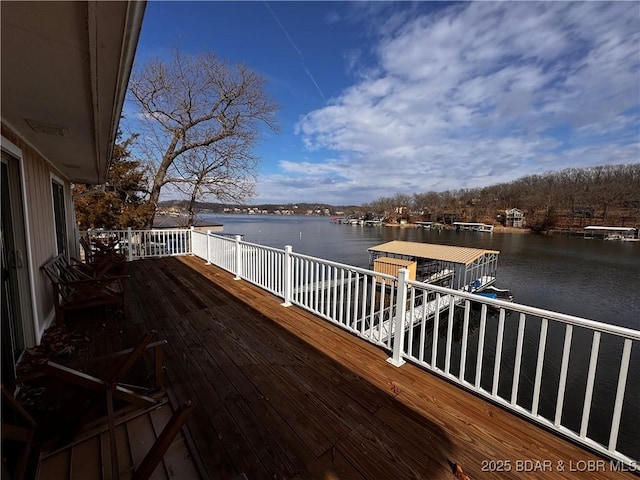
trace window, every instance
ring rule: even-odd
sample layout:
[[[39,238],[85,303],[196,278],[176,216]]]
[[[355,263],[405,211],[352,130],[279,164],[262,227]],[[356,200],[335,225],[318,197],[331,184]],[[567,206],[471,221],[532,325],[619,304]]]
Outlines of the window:
[[[56,236],[57,246],[57,254],[65,253],[67,249],[66,220],[65,216],[64,195],[64,186],[53,179],[52,184],[53,198],[54,216]]]

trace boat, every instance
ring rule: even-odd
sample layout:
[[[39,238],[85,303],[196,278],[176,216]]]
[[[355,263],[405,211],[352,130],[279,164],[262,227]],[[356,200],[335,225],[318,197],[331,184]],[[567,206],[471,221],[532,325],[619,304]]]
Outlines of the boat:
[[[605,237],[605,240],[623,240],[624,238],[622,235],[618,234],[610,234]]]
[[[496,299],[506,301],[513,301],[513,296],[508,289],[504,289],[498,288],[494,286],[489,286],[479,292],[475,292],[476,295],[482,296],[486,298]]]
[[[513,301],[513,296],[508,289],[501,289],[494,286],[489,286],[480,291],[474,292],[474,294],[485,298],[509,302]],[[494,316],[498,315],[500,311],[500,307],[490,304],[486,304],[489,315]],[[481,308],[482,303],[476,302],[472,302],[472,308],[477,309]],[[506,315],[508,316],[512,313],[507,308]]]
[[[365,221],[365,225],[372,226],[380,226],[384,225],[384,220],[380,219],[374,219],[372,220],[367,220]]]
[[[454,222],[453,225],[457,231],[469,231],[480,232],[493,233],[493,225],[481,223],[469,222]]]

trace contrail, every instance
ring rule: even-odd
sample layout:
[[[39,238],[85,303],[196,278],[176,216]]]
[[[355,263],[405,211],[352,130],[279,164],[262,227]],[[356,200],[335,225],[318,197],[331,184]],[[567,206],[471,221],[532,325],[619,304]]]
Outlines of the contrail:
[[[300,58],[306,73],[316,88],[322,99],[326,102],[326,99],[321,89],[308,68],[306,67],[303,54],[294,42],[288,32],[279,20],[266,1],[265,0],[264,4],[271,14],[273,18],[280,28],[288,40],[291,45],[298,54]]]

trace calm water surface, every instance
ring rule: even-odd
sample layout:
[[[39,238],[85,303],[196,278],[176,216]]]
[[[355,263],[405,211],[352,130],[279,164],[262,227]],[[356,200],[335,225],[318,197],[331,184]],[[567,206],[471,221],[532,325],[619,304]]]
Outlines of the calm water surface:
[[[588,240],[578,237],[532,235],[498,233],[488,234],[448,231],[439,232],[412,228],[355,226],[332,224],[327,217],[236,215],[212,215],[204,219],[224,224],[224,233],[243,234],[246,241],[281,248],[288,244],[297,252],[351,265],[367,268],[369,260],[367,248],[393,240],[402,240],[500,250],[496,286],[510,289],[517,302],[528,305],[640,330],[640,242],[627,242]]]
[[[471,232],[437,231],[397,227],[372,227],[331,224],[328,217],[228,215],[211,215],[202,220],[223,223],[225,234],[242,234],[246,241],[282,249],[287,244],[296,252],[364,268],[370,266],[367,248],[393,240],[402,240],[500,250],[496,286],[510,289],[518,303],[635,329],[640,329],[640,242],[623,242],[586,239],[575,237],[498,233],[488,234]],[[589,433],[593,438],[606,445],[611,422],[622,342],[612,339],[601,344]],[[563,422],[572,429],[579,431],[591,343],[591,334],[581,329],[574,330]],[[640,350],[636,348],[632,355],[618,443],[618,449],[633,458],[640,458]],[[549,331],[542,386],[540,413],[552,419],[555,406],[564,332],[562,328],[552,325]],[[529,359],[523,358],[519,401],[523,405],[530,401],[535,373],[535,354],[539,328],[529,324],[525,338],[524,354],[531,352]],[[515,350],[517,324],[516,320],[506,323],[503,359],[508,365],[509,353]],[[509,367],[505,366],[504,383],[501,371],[500,392],[510,392]],[[469,337],[470,349],[468,358],[475,358],[473,341],[477,341],[478,332],[472,330]],[[487,332],[486,348],[495,348],[495,339]],[[487,357],[486,368],[493,369],[492,359]],[[467,365],[466,372],[474,372],[473,366]],[[459,337],[453,348],[460,348]]]

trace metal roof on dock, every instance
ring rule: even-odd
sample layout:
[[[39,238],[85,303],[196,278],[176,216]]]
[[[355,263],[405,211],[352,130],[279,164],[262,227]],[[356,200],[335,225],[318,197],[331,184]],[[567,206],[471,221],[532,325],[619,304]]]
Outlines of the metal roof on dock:
[[[396,240],[368,248],[369,251],[380,252],[421,258],[438,260],[469,265],[485,254],[499,254],[499,251],[482,249],[425,243],[401,241]]]
[[[635,231],[635,228],[631,227],[623,227],[603,226],[587,226],[583,228],[586,230],[598,230],[607,231],[605,230],[612,231],[619,231],[628,232]]]

